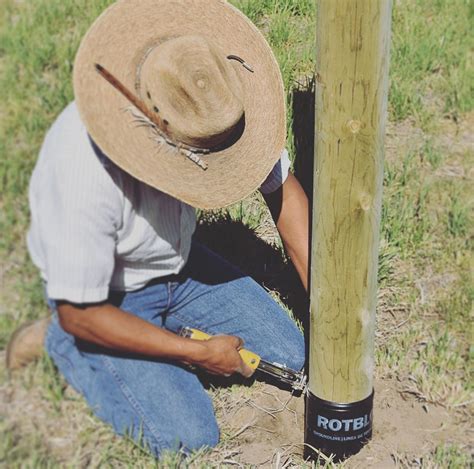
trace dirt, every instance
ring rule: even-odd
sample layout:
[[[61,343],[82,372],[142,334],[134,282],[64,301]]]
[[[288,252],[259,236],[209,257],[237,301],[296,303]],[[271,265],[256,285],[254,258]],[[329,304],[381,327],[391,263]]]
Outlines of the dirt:
[[[449,159],[435,171],[437,177],[474,179],[474,164],[466,169],[462,163],[463,157],[468,154],[468,161],[472,161],[474,153],[474,134],[472,130],[474,126],[474,112],[470,112],[463,115],[462,119],[455,121],[451,119],[443,119],[438,122],[436,135],[432,137],[428,136],[409,119],[395,123],[388,123],[386,132],[385,149],[385,158],[390,164],[404,154],[421,152],[425,144],[431,139],[434,147],[440,150],[443,155],[449,154]]]
[[[464,434],[462,427],[457,426],[453,416],[442,407],[423,404],[410,397],[405,397],[400,391],[398,382],[390,380],[375,382],[374,425],[374,434],[371,442],[358,454],[352,457],[346,466],[350,468],[383,468],[396,467],[397,454],[402,454],[406,458],[415,458],[433,451],[440,443],[461,442]],[[302,462],[304,434],[304,397],[291,397],[288,392],[280,390],[270,385],[260,385],[250,399],[244,399],[244,403],[221,421],[224,426],[230,423],[234,432],[241,432],[238,437],[240,453],[239,462],[246,464],[261,466],[275,466],[277,461],[281,464]]]

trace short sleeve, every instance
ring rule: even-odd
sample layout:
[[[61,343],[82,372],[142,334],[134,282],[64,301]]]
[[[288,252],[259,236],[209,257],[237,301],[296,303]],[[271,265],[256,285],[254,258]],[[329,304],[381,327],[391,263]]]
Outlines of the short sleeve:
[[[273,192],[279,189],[283,184],[286,180],[288,176],[291,163],[289,158],[288,151],[284,149],[279,160],[270,173],[267,178],[261,186],[260,191],[264,194],[268,194]]]
[[[88,146],[83,142],[68,155],[56,155],[52,158],[42,155],[48,161],[40,161],[33,175],[30,185],[30,203],[32,219],[28,240],[28,244],[33,257],[39,258],[43,275],[47,283],[47,294],[52,299],[69,301],[75,303],[92,303],[107,300],[110,283],[114,269],[116,238],[121,222],[121,207],[122,201],[116,185],[93,151],[89,141]],[[45,147],[43,151],[68,151],[68,147],[60,144],[59,148]]]

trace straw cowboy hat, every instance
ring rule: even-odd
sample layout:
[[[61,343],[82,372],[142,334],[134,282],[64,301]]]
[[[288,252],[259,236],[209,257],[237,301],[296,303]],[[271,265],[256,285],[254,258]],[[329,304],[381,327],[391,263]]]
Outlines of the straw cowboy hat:
[[[286,139],[285,100],[280,71],[270,48],[256,27],[239,11],[223,0],[120,0],[107,9],[95,22],[84,38],[76,58],[74,72],[74,91],[80,115],[92,139],[113,162],[140,181],[198,208],[218,208],[240,200],[260,186],[280,157]]]

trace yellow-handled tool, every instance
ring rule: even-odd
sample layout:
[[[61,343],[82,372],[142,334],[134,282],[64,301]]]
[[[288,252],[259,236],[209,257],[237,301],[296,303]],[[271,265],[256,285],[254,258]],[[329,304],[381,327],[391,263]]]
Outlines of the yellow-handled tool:
[[[307,378],[302,371],[296,371],[277,363],[270,363],[262,360],[260,356],[246,349],[241,349],[239,353],[245,363],[254,370],[258,370],[270,375],[277,379],[290,385],[294,390],[303,391],[306,387]],[[196,340],[209,340],[212,336],[197,329],[185,327],[180,330],[180,336]]]
[[[248,366],[254,370],[256,370],[261,362],[261,358],[256,354],[246,349],[240,349],[239,353],[242,359]],[[200,340],[204,341],[209,340],[212,336],[206,333],[196,329],[186,327],[181,330],[180,335],[184,337],[190,338],[196,340]]]

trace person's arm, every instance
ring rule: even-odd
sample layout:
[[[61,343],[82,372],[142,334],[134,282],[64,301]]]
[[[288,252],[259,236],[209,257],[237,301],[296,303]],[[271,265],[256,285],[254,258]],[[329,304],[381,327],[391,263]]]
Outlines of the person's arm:
[[[309,205],[307,196],[296,178],[290,172],[287,179],[279,189],[269,194],[263,194],[280,234],[287,252],[293,263],[306,290],[308,289],[309,243]]]
[[[180,337],[175,334],[150,323],[107,303],[91,305],[76,305],[66,302],[58,302],[58,314],[61,325],[65,331],[85,341],[111,349],[150,357],[174,360],[198,366],[212,373],[228,376],[236,372],[248,377],[253,374],[253,370],[244,363],[238,352],[243,346],[242,339],[232,336],[215,336],[207,341],[198,341]]]

